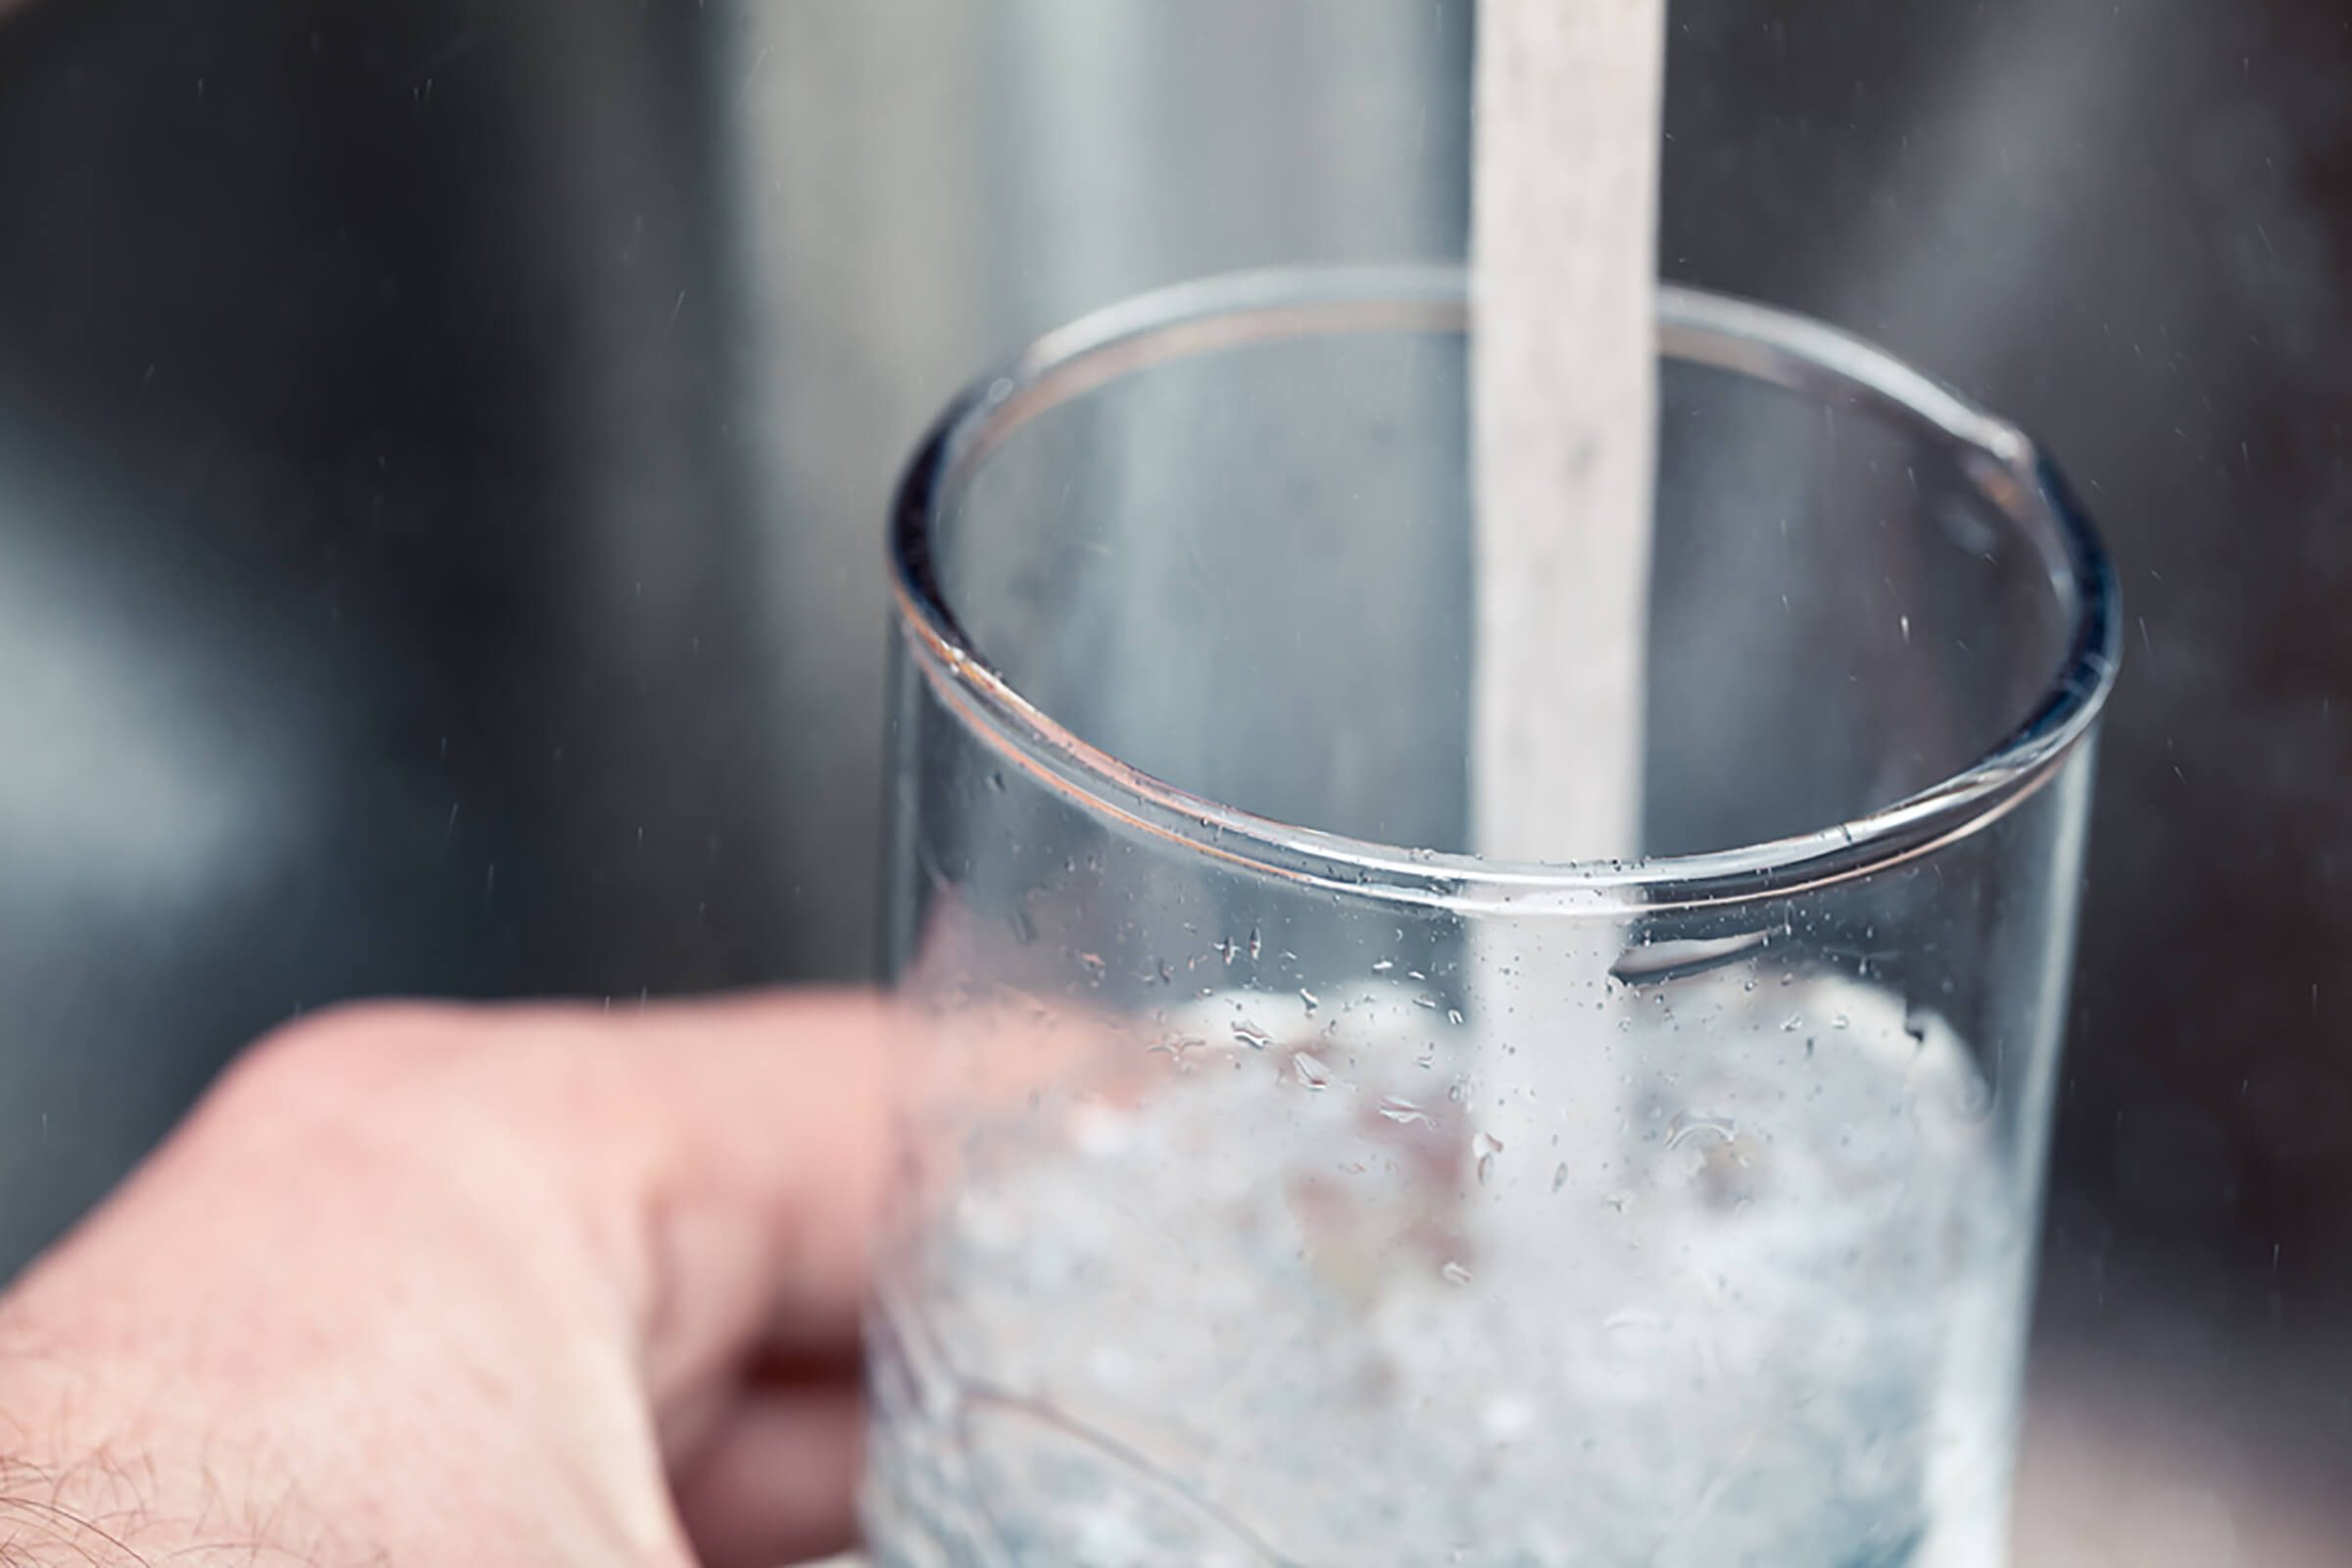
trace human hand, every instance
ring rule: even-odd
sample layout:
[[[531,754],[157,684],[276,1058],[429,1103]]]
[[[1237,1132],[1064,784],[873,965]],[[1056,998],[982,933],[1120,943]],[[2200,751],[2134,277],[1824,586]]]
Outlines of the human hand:
[[[0,1300],[0,1565],[435,1565],[770,1568],[846,1543],[859,1445],[854,1351],[869,1224],[884,1160],[880,1004],[837,995],[688,1004],[611,1016],[572,1008],[369,1007],[307,1021],[250,1053],[122,1190]]]

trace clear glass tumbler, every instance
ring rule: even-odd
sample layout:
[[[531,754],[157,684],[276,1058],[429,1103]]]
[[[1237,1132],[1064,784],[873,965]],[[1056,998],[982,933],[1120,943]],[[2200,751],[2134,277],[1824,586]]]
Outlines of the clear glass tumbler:
[[[1544,1564],[1975,1568],[2003,1558],[2022,1348],[2097,720],[2118,662],[2116,584],[2087,523],[2023,436],[1881,354],[1814,322],[1693,292],[1666,295],[1641,858],[1598,864],[1506,864],[1466,855],[1473,625],[1463,276],[1446,269],[1264,274],[1193,285],[1115,309],[1049,338],[958,401],[914,462],[900,501],[889,966],[901,1007],[903,1160],[872,1317],[868,1547],[881,1565]]]

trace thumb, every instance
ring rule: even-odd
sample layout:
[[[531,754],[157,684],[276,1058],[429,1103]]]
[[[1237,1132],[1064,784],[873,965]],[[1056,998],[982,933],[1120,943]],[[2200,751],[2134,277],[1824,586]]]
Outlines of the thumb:
[[[839,995],[690,1004],[614,1016],[572,1007],[356,1009],[303,1025],[250,1054],[126,1188],[0,1304],[0,1332],[76,1379],[68,1406],[115,1451],[131,1448],[151,1485],[216,1515],[224,1475],[245,1474],[256,1492],[306,1496],[322,1516],[370,1524],[366,1547],[399,1560],[557,1562],[577,1560],[687,1561],[665,1480],[727,1415],[723,1392],[746,1360],[776,1334],[810,1353],[852,1343],[869,1216],[884,1161],[881,1007]],[[848,1498],[826,1494],[807,1506],[845,1515]]]

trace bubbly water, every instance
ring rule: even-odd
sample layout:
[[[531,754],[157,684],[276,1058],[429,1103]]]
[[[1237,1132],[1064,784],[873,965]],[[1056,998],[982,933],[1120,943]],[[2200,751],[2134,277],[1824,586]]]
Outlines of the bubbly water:
[[[899,1261],[876,1331],[877,1434],[867,1520],[882,1565],[1584,1565],[1588,1568],[1974,1568],[1998,1561],[2032,1214],[2029,1194],[2007,1188],[1985,1081],[1948,1027],[1882,990],[1838,977],[1781,976],[1752,960],[1679,979],[1643,975],[1544,1031],[1491,1031],[1390,976],[1320,1000],[1223,992],[1174,1022],[1144,1078],[1109,1094],[1045,1094],[967,1133],[956,1172]],[[1615,1092],[1494,1130],[1498,1103],[1556,1078],[1513,1079],[1508,1063],[1535,1051],[1598,1061]]]

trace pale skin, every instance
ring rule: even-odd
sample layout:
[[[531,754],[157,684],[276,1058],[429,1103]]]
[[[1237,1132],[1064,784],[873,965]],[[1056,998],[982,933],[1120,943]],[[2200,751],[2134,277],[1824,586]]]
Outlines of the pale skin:
[[[632,1008],[370,1006],[303,1023],[249,1053],[125,1187],[0,1298],[0,1568],[543,1565],[547,1568],[774,1568],[848,1541],[860,1420],[853,1369],[866,1249],[885,1157],[881,1004],[847,994]]]

